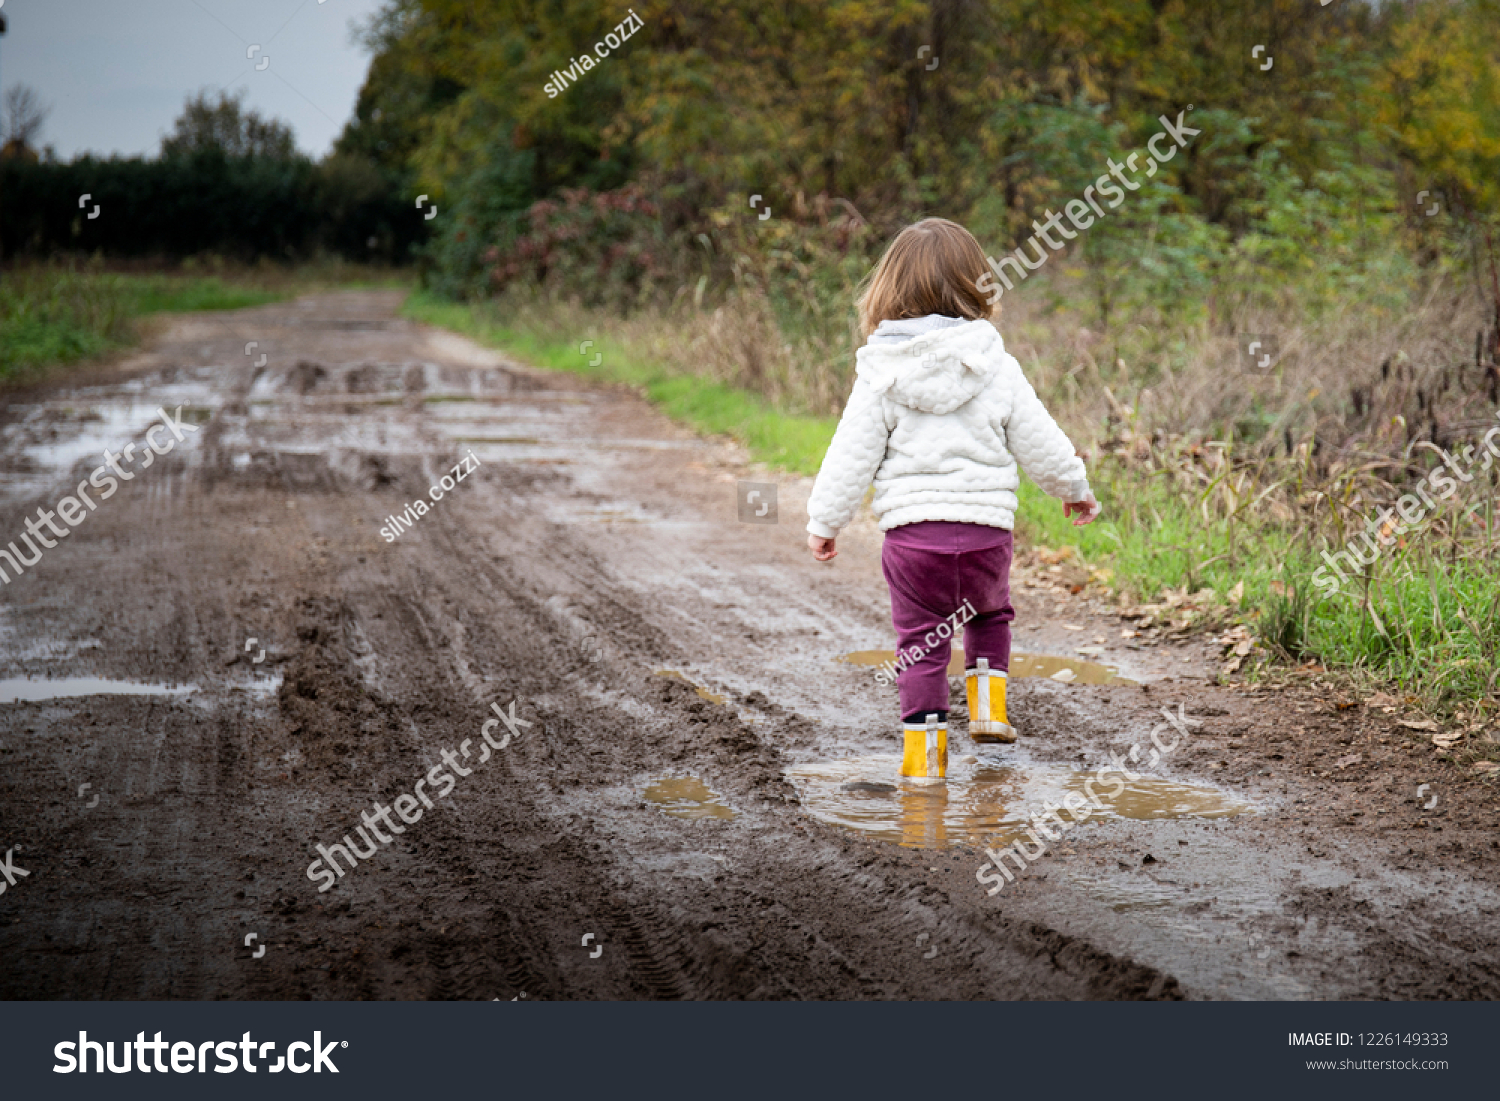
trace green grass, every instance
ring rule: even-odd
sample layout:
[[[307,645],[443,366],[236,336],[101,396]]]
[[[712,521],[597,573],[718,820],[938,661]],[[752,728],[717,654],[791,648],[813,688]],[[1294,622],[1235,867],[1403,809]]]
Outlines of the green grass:
[[[1282,632],[1293,646],[1331,665],[1363,669],[1397,683],[1445,715],[1477,701],[1495,702],[1500,670],[1500,572],[1496,571],[1493,536],[1457,538],[1426,530],[1405,536],[1405,546],[1387,548],[1367,570],[1367,577],[1344,585],[1339,595],[1325,598],[1316,590],[1291,594],[1271,606],[1267,625]],[[1485,502],[1489,531],[1493,532],[1494,502]]]
[[[241,309],[266,304],[283,299],[285,294],[258,288],[227,284],[217,277],[186,278],[163,276],[125,277],[124,291],[128,307],[133,316],[139,316],[157,312],[182,312]]]
[[[38,368],[94,356],[129,338],[127,303],[118,285],[100,279],[57,269],[33,268],[0,274],[0,379],[11,378]]]
[[[689,375],[672,375],[615,342],[596,339],[586,354],[578,352],[581,341],[570,334],[538,334],[503,325],[489,306],[455,303],[421,291],[411,294],[403,308],[404,316],[465,334],[479,342],[500,349],[532,365],[633,386],[674,419],[704,433],[727,435],[746,445],[754,459],[796,473],[815,475],[837,424],[836,418],[784,414],[755,394]],[[601,359],[597,365],[590,363],[596,355]]]
[[[266,289],[230,284],[217,277],[125,274],[74,270],[57,266],[20,268],[0,275],[0,381],[11,380],[54,366],[72,363],[133,344],[137,336],[133,320],[155,312],[233,309],[273,302],[284,295]]]
[[[328,288],[400,288],[410,285],[403,274],[341,263],[317,262],[284,268],[273,265],[237,268],[213,259],[185,261],[176,272],[108,272],[96,265],[80,267],[61,264],[24,265],[0,273],[0,383],[30,376],[42,370],[91,358],[134,344],[140,335],[134,321],[155,313],[242,309],[284,300],[297,294]]]
[[[1105,512],[1091,526],[1074,528],[1057,503],[1023,480],[1017,533],[1027,542],[1057,548],[1072,546],[1089,567],[1109,569],[1113,586],[1144,602],[1159,599],[1165,591],[1212,589],[1223,606],[1234,586],[1243,584],[1242,599],[1224,611],[1253,626],[1275,653],[1400,687],[1436,714],[1448,716],[1482,703],[1493,708],[1500,674],[1500,573],[1495,567],[1493,536],[1455,538],[1432,531],[1413,533],[1402,547],[1389,547],[1369,568],[1369,577],[1345,584],[1340,595],[1329,597],[1311,581],[1326,545],[1305,520],[1278,522],[1256,513],[1222,516],[1204,507],[1204,496],[1186,491],[1166,472],[1142,473],[1107,457],[1092,464],[1091,479]],[[1485,529],[1494,532],[1494,504],[1487,503]]]
[[[1061,504],[1023,478],[1018,532],[1026,541],[1053,547],[1073,546],[1090,566],[1112,570],[1114,585],[1141,601],[1152,601],[1169,589],[1212,590],[1222,597],[1243,582],[1245,603],[1256,604],[1272,591],[1274,580],[1286,584],[1307,552],[1298,550],[1293,531],[1269,524],[1205,515],[1200,498],[1177,487],[1166,472],[1147,473],[1126,468],[1109,456],[1090,463],[1090,480],[1104,510],[1093,524],[1078,529],[1062,512]]]

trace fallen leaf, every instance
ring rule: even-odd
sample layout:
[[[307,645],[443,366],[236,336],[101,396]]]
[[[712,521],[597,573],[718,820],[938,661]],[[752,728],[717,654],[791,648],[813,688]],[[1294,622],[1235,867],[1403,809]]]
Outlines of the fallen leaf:
[[[1102,653],[1103,647],[1095,645],[1080,646],[1075,648],[1075,652],[1087,656],[1097,656]]]
[[[1243,639],[1236,644],[1234,648],[1235,655],[1242,658],[1248,655],[1253,648],[1254,644],[1253,640],[1249,639]]]
[[[1353,701],[1338,700],[1334,702],[1337,710],[1342,711],[1350,710],[1357,706],[1357,702]]]
[[[1358,763],[1363,759],[1362,754],[1357,753],[1340,757],[1334,764],[1334,768],[1341,770]]]
[[[1069,683],[1078,678],[1077,674],[1070,668],[1065,667],[1056,671],[1048,678],[1062,683]]]
[[[1068,624],[1064,624],[1062,628],[1072,631],[1082,631],[1086,629],[1084,626],[1080,626]]]
[[[1244,590],[1244,581],[1239,581],[1229,591],[1227,595],[1228,601],[1232,604],[1239,604],[1243,598]]]
[[[1399,720],[1399,725],[1409,729],[1421,731],[1436,731],[1440,729],[1438,724],[1434,721],[1430,720]]]
[[[1438,747],[1442,749],[1451,749],[1463,739],[1463,735],[1461,731],[1449,731],[1434,734],[1432,738],[1433,743]]]
[[[1242,664],[1243,658],[1239,656],[1235,656],[1221,666],[1220,671],[1220,676],[1228,676],[1238,671]]]
[[[1473,770],[1482,774],[1487,774],[1500,772],[1500,763],[1489,761],[1480,761],[1473,764]]]
[[[1394,696],[1382,692],[1378,692],[1365,700],[1364,702],[1367,707],[1385,707],[1398,705],[1400,701]]]

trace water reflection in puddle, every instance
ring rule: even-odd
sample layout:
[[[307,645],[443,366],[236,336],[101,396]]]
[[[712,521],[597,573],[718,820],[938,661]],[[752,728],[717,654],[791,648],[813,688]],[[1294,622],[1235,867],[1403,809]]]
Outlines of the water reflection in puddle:
[[[736,817],[736,812],[723,803],[721,797],[695,776],[663,778],[650,786],[643,793],[643,797],[648,801],[658,805],[664,813],[670,816],[687,819],[715,818],[730,819]]]
[[[892,753],[803,766],[788,771],[805,811],[824,823],[852,829],[910,848],[1001,845],[1023,835],[1032,815],[1046,813],[1048,803],[1060,807],[1071,792],[1088,800],[1087,781],[1103,805],[1086,821],[1127,819],[1218,818],[1250,812],[1252,806],[1212,787],[1182,784],[1144,776],[1132,782],[1111,771],[1101,783],[1095,773],[1033,767],[951,766],[948,782],[922,786],[899,778],[900,757]],[[1063,822],[1072,825],[1067,811],[1058,812]],[[1058,831],[1055,819],[1048,818],[1051,830]]]
[[[27,702],[97,695],[129,695],[176,696],[196,692],[198,688],[192,685],[177,687],[86,677],[43,679],[15,678],[0,680],[0,703]]]
[[[1080,659],[1012,652],[1008,674],[1012,677],[1052,677],[1065,669],[1073,673],[1068,682],[1089,685],[1113,685],[1130,686],[1137,682],[1119,676],[1116,668]],[[895,661],[895,652],[887,650],[865,650],[844,655],[836,660],[851,664],[876,667]],[[965,672],[963,651],[954,647],[947,672],[949,676],[962,676]]]
[[[65,678],[18,678],[0,679],[0,704],[44,701],[102,695],[156,696],[178,697],[203,692],[199,685],[172,686],[88,677]],[[279,691],[283,676],[278,672],[244,681],[229,682],[225,687],[231,692],[244,692],[258,698],[269,697]]]
[[[156,387],[149,403],[137,396],[120,393],[129,386],[112,390],[90,389],[62,399],[10,406],[11,420],[0,429],[0,444],[11,457],[8,472],[0,475],[0,496],[12,497],[35,491],[71,471],[81,461],[97,467],[106,449],[121,451],[128,442],[141,440],[152,424],[159,423],[159,408],[178,409],[183,422],[201,426],[211,418],[213,410],[206,402],[206,387],[188,384]],[[191,434],[176,446],[179,451],[196,446]]]

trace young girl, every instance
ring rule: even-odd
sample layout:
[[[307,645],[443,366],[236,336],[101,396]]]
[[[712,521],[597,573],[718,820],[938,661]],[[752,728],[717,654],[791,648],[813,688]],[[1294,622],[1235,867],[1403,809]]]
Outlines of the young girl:
[[[963,617],[969,732],[975,742],[1014,742],[1004,706],[1013,617],[1008,580],[1020,466],[1045,492],[1062,500],[1076,527],[1092,522],[1101,510],[1088,485],[1083,459],[1043,406],[990,320],[990,307],[975,283],[988,269],[984,253],[970,232],[946,219],[928,218],[904,229],[888,247],[858,305],[867,342],[857,353],[856,382],[809,499],[808,545],[819,562],[835,558],[837,532],[851,520],[873,477],[873,509],[886,533],[881,562],[890,593],[899,654],[914,660],[897,677],[904,731],[903,776],[935,781],[946,776],[948,669],[952,628]]]

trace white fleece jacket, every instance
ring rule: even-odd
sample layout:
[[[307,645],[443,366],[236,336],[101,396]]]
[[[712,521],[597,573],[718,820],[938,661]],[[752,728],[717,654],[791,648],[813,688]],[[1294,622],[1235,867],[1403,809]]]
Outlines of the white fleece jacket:
[[[873,507],[882,531],[920,521],[957,521],[1011,529],[1018,504],[1019,466],[1048,494],[1070,502],[1092,499],[1082,458],[1042,404],[992,323],[933,316],[906,321],[884,321],[857,354],[856,382],[809,499],[809,533],[829,539],[850,522],[873,477],[875,488]]]

